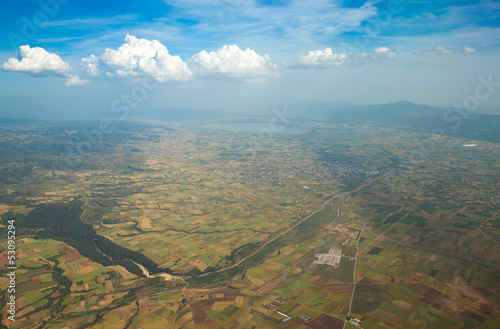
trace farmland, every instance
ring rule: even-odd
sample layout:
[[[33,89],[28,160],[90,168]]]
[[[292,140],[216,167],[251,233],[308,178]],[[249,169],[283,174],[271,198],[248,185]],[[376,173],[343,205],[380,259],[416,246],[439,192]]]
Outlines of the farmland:
[[[2,317],[2,324],[10,328],[110,328],[323,328],[343,328],[347,316],[363,319],[362,328],[460,328],[473,327],[496,328],[500,323],[500,243],[498,143],[482,142],[476,148],[462,148],[465,140],[454,136],[435,142],[435,150],[415,159],[415,145],[429,140],[429,135],[371,123],[360,129],[349,123],[299,122],[268,139],[231,122],[131,122],[118,127],[89,153],[68,164],[64,145],[77,145],[84,136],[77,132],[93,127],[83,123],[62,127],[56,124],[4,127],[0,166],[0,211],[3,233],[10,218],[17,222],[17,321],[13,323]],[[314,264],[316,254],[327,254],[332,247],[341,249],[340,263],[334,266]],[[0,265],[4,269],[7,263],[7,241],[1,236]],[[3,292],[9,283],[3,271],[0,283]],[[256,126],[268,124],[260,117]]]

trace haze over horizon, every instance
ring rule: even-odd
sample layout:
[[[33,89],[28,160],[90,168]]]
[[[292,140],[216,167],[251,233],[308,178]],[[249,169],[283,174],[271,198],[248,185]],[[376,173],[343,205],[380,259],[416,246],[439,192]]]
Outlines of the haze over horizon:
[[[243,111],[264,110],[271,104],[288,104],[312,102],[343,102],[359,105],[379,104],[405,101],[436,107],[452,107],[471,100],[478,111],[500,113],[499,19],[500,3],[493,1],[409,1],[242,1],[211,0],[120,2],[44,0],[38,1],[17,1],[6,6],[0,15],[3,21],[0,43],[0,82],[2,92],[0,118],[67,119],[95,119],[110,115],[114,106],[127,104],[127,98],[136,93],[128,106],[142,117],[155,116],[163,111],[190,109]]]

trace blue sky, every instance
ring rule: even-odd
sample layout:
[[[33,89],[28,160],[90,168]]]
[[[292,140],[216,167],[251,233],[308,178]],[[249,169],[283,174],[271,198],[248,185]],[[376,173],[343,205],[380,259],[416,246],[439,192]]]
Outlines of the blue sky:
[[[116,1],[43,0],[37,1],[17,0],[4,4],[0,14],[2,21],[0,37],[0,82],[1,86],[0,117],[53,118],[98,118],[109,113],[112,102],[150,79],[155,85],[136,107],[144,114],[161,111],[192,109],[247,111],[264,110],[272,104],[290,104],[307,101],[324,101],[370,104],[385,103],[403,100],[440,107],[459,105],[476,91],[480,77],[500,81],[500,34],[500,1],[352,1],[318,0],[304,1],[282,0],[174,0]],[[480,109],[492,112],[500,109],[500,89],[479,102]]]

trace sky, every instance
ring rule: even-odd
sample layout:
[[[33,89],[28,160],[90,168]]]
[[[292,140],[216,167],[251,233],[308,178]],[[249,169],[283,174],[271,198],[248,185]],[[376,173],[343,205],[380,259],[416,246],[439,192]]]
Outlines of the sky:
[[[446,108],[459,106],[485,112],[500,113],[500,1],[417,1],[263,0],[154,0],[132,1],[104,0],[15,0],[2,3],[0,35],[0,118],[63,119],[97,119],[126,110],[143,117],[181,110],[270,111],[272,105],[292,106],[297,103],[318,102],[348,103],[360,105],[381,104],[405,100],[420,104]]]

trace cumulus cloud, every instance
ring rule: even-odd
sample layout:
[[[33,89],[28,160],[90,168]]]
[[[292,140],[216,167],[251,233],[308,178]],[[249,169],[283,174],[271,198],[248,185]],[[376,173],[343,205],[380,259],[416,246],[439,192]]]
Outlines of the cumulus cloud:
[[[381,58],[395,60],[397,57],[397,53],[394,51],[386,47],[379,47],[374,50],[374,51],[377,56]]]
[[[476,49],[468,47],[464,47],[463,52],[466,53],[476,53]]]
[[[89,82],[88,80],[82,79],[77,75],[70,75],[66,77],[66,83],[65,81],[66,86],[79,86],[88,84]]]
[[[237,45],[226,45],[216,51],[208,52],[204,50],[194,55],[190,60],[199,76],[225,76],[235,78],[256,78],[269,75],[271,74],[271,69],[275,67],[271,63],[271,58],[267,55],[261,56],[253,50],[249,48],[245,50],[240,49]]]
[[[103,54],[99,56],[92,55],[80,61],[86,75],[91,76],[97,76],[103,73],[108,76],[131,77],[151,76],[159,82],[172,81],[184,81],[192,78],[193,73],[185,62],[178,56],[171,55],[165,46],[157,40],[142,39],[128,34],[125,39],[125,43],[116,49],[107,48]],[[275,68],[268,55],[261,56],[251,49],[242,50],[237,45],[227,45],[216,51],[207,52],[203,50],[191,57],[189,61],[192,69],[200,76],[210,76],[240,78],[250,80],[271,74],[271,69]]]
[[[438,46],[438,47],[427,49],[418,53],[420,55],[436,55],[434,54],[441,55],[449,55],[454,54],[454,51],[453,50],[442,46]]]
[[[100,58],[100,60],[115,72],[108,72],[107,75],[124,77],[131,76],[149,76],[153,77],[159,82],[188,80],[193,74],[188,68],[186,63],[178,56],[172,56],[168,51],[166,47],[157,40],[140,39],[131,35],[127,35],[125,39],[125,43],[116,50],[107,48]],[[96,61],[92,56],[81,63],[87,66],[87,72],[92,74],[97,73]]]
[[[99,67],[98,69],[99,62],[99,58],[94,55],[89,56],[91,57],[86,58],[82,58],[81,63],[82,67],[83,65],[85,75],[90,76],[98,76],[99,74]]]
[[[80,79],[78,76],[68,74],[72,67],[66,62],[65,62],[56,54],[51,53],[40,47],[34,47],[32,48],[28,45],[23,45],[19,47],[19,58],[11,58],[1,66],[4,71],[20,72],[25,73],[35,77],[44,77],[51,76],[66,79],[66,85],[70,86],[86,84],[88,81]]]
[[[347,59],[346,54],[340,53],[333,53],[332,48],[326,48],[323,50],[319,50],[309,51],[306,55],[302,55],[298,57],[296,61],[295,66],[302,67],[317,67],[338,66],[342,65]]]
[[[64,76],[66,72],[71,69],[70,65],[62,60],[58,55],[47,52],[46,50],[40,47],[34,47],[32,48],[28,45],[24,45],[19,47],[20,54],[19,59],[11,58],[1,66],[5,71],[21,72],[29,74],[33,76]]]

